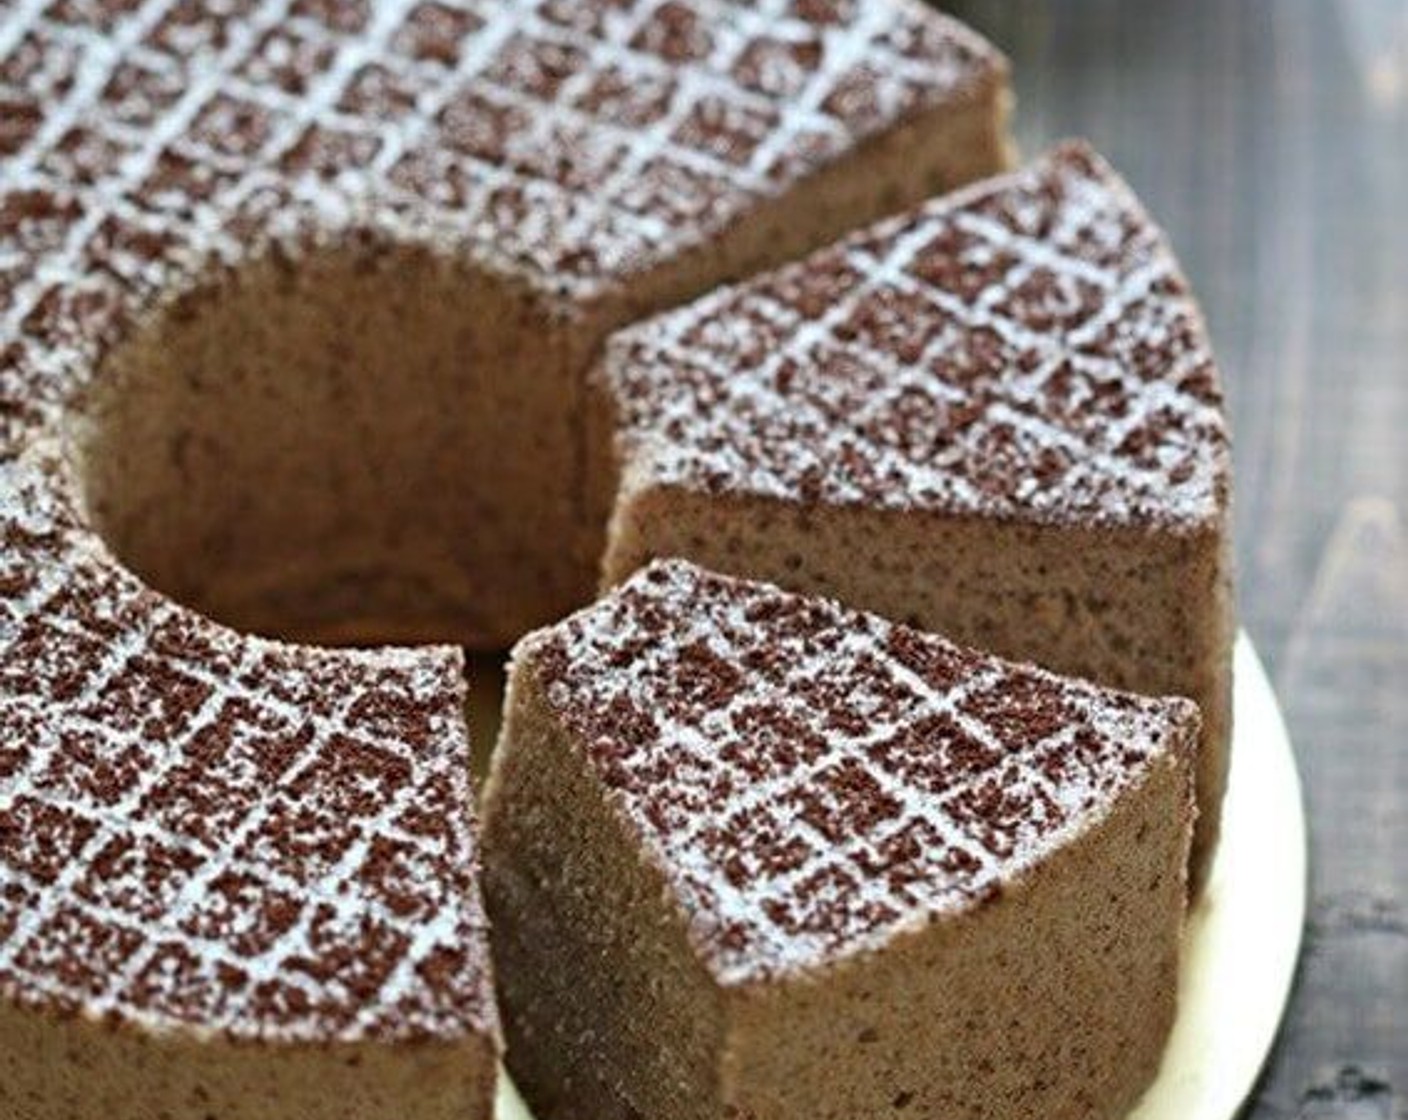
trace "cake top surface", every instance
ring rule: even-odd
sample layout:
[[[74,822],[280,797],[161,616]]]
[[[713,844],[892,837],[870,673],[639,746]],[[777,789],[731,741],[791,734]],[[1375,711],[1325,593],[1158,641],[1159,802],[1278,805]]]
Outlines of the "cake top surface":
[[[529,640],[528,656],[553,710],[675,889],[700,955],[723,984],[744,984],[817,967],[880,944],[904,929],[979,905],[1087,827],[1144,774],[1155,758],[1191,740],[1197,710],[1187,701],[1138,698],[959,649],[949,642],[823,601],[709,573],[680,560],[654,563],[595,605]]]
[[[177,286],[183,272],[213,260],[239,262],[270,238],[298,241],[357,229],[428,239],[564,299],[584,298],[708,238],[761,198],[774,196],[871,135],[924,108],[966,94],[1002,64],[979,37],[914,0],[220,0],[56,0],[6,5],[0,16],[0,402],[6,412],[28,408],[50,387],[17,348],[28,339],[44,352],[117,329],[123,312]]]
[[[449,1038],[496,1029],[476,868],[460,661],[449,651],[318,651],[235,635],[169,603],[119,568],[78,524],[49,474],[61,467],[35,453],[0,467],[0,968],[0,997],[163,1028],[177,1026],[263,1040]]]
[[[1199,527],[1220,516],[1227,501],[1227,441],[1218,376],[1198,309],[1166,241],[1128,189],[1099,157],[1081,143],[1067,143],[1015,174],[981,183],[858,233],[809,258],[624,331],[609,343],[605,372],[617,399],[623,445],[644,480],[698,490],[801,502],[994,516],[1057,523]]]

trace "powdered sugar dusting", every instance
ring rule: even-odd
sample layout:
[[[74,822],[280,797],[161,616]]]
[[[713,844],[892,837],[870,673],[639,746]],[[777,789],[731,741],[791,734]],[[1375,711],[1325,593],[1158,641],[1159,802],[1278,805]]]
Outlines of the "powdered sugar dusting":
[[[0,18],[0,412],[8,444],[50,405],[65,400],[134,315],[214,263],[238,264],[273,238],[296,245],[355,232],[422,240],[527,281],[571,303],[706,239],[745,210],[916,110],[966,95],[997,71],[997,55],[977,37],[912,0],[861,0],[836,5],[774,0],[758,4],[718,0],[382,0],[375,4],[301,0],[86,0],[11,4]]]
[[[1127,188],[1089,148],[1070,143],[1018,173],[936,201],[856,235],[808,259],[623,332],[609,346],[605,372],[618,402],[623,447],[645,481],[794,501],[983,513],[1040,521],[1197,526],[1219,516],[1226,503],[1228,464],[1220,385],[1199,313],[1167,244]]]
[[[263,1040],[449,1037],[496,1030],[474,847],[459,658],[448,651],[314,651],[237,635],[214,626],[149,592],[94,543],[62,496],[58,456],[36,450],[0,469],[0,725],[0,990],[12,998],[168,1028],[177,1025]]]
[[[977,905],[1092,824],[1163,755],[1191,743],[1197,719],[1193,704],[1117,693],[961,650],[947,642],[832,603],[708,573],[682,561],[655,562],[593,607],[530,639],[521,651],[619,809],[643,838],[676,890],[701,953],[725,984],[807,968],[882,943],[903,928]]]

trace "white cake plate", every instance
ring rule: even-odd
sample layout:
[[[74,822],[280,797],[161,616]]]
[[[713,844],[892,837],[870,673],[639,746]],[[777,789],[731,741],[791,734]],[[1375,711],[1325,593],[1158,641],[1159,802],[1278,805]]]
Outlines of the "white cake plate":
[[[1128,1120],[1230,1120],[1253,1087],[1276,1033],[1294,974],[1305,910],[1306,838],[1302,802],[1293,752],[1273,691],[1249,638],[1242,634],[1236,648],[1234,742],[1221,841],[1205,895],[1190,916],[1180,994],[1180,1009],[1159,1076]],[[533,1120],[506,1076],[501,1078],[496,1120]]]

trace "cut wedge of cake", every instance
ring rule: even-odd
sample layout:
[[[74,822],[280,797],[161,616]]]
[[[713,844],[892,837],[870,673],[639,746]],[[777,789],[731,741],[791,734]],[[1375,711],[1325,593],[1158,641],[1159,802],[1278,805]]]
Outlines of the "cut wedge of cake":
[[[1067,143],[1020,172],[941,198],[778,271],[620,333],[609,345],[602,376],[615,428],[620,486],[604,571],[614,583],[653,556],[685,556],[717,569],[824,594],[992,651],[1137,692],[1190,696],[1204,711],[1193,879],[1203,879],[1215,848],[1229,751],[1232,620],[1228,443],[1217,373],[1197,306],[1164,238],[1121,180],[1086,145]]]
[[[652,564],[595,605],[521,642],[513,658],[506,722],[485,796],[485,881],[511,1071],[540,1120],[582,1116],[778,1120],[850,1120],[907,1115],[1099,1120],[1123,1115],[1154,1075],[1174,1011],[1198,717],[1191,702],[1125,694],[960,649],[946,640],[837,605],[671,561]]]

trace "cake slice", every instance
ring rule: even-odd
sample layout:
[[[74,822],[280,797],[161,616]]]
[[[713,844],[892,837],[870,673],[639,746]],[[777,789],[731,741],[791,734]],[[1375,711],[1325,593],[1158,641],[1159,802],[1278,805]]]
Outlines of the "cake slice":
[[[65,467],[59,454],[36,450],[0,468],[0,926],[0,1116],[30,1120],[490,1120],[500,1044],[479,878],[459,650],[318,650],[236,635],[162,599],[117,565],[55,493]]]
[[[943,639],[837,605],[671,561],[652,564],[595,605],[522,641],[514,654],[505,726],[485,796],[485,882],[511,1072],[538,1117],[847,1120],[904,1115],[1100,1120],[1123,1115],[1154,1075],[1174,1012],[1198,714],[1188,700],[1135,697],[964,650]]]
[[[1137,692],[1190,696],[1203,712],[1193,879],[1204,878],[1215,848],[1229,752],[1232,621],[1228,445],[1219,380],[1198,309],[1166,241],[1125,185],[1090,148],[1075,142],[1057,148],[1024,170],[931,202],[792,265],[626,331],[610,343],[602,376],[615,422],[621,484],[604,569],[611,584],[654,556],[684,556],[720,570],[827,595],[998,653]]]

